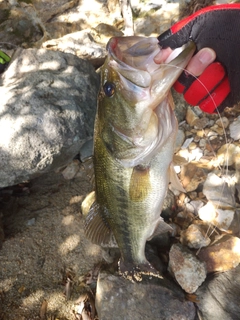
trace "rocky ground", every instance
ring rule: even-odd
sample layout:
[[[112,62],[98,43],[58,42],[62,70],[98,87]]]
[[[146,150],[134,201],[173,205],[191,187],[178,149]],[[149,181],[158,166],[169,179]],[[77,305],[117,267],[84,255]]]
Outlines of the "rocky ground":
[[[189,107],[176,95],[176,111],[179,122],[179,132],[174,163],[187,193],[169,192],[162,216],[173,226],[173,233],[154,239],[147,247],[148,259],[163,273],[163,279],[152,279],[144,278],[141,284],[134,284],[118,276],[116,272],[117,251],[113,248],[110,253],[91,243],[85,238],[83,230],[84,217],[81,205],[85,197],[92,189],[88,162],[82,163],[79,156],[56,172],[49,172],[27,182],[0,189],[0,205],[3,226],[0,230],[0,315],[1,320],[23,320],[46,319],[51,320],[106,319],[194,319],[238,319],[240,313],[238,300],[240,288],[239,270],[240,255],[239,232],[240,225],[239,210],[240,198],[239,163],[239,105],[227,110],[221,115],[207,115]],[[92,1],[90,8],[89,1],[8,1],[0,0],[0,47],[12,55],[14,46],[42,48],[70,53],[89,60],[97,68],[105,57],[105,44],[110,35],[122,34],[124,25],[118,1]],[[162,2],[160,7],[147,2],[133,1],[135,33],[139,35],[158,35],[180,16],[188,15],[190,8],[199,8],[207,3],[191,1],[187,8],[176,2]],[[108,23],[112,28],[102,23]]]

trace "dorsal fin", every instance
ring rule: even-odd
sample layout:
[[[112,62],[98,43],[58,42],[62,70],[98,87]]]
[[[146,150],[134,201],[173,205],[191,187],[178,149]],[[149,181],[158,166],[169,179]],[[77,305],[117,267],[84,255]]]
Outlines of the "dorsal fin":
[[[100,213],[100,206],[96,203],[98,202],[94,202],[91,207],[85,221],[85,226],[84,226],[86,237],[94,243],[100,245],[106,245],[111,242],[112,236],[112,232],[110,228],[107,223],[103,219]]]

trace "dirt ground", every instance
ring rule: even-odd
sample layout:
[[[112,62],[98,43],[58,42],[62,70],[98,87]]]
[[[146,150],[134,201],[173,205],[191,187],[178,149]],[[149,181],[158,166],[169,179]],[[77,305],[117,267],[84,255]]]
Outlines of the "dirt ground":
[[[12,188],[2,191],[1,198],[1,209],[5,235],[5,240],[0,251],[0,320],[30,320],[39,319],[64,320],[79,319],[76,315],[81,307],[81,302],[79,298],[83,292],[90,289],[84,285],[85,277],[102,258],[101,249],[86,239],[83,230],[84,218],[81,213],[81,202],[91,189],[91,184],[86,176],[65,181],[61,174],[51,173],[36,179],[28,185],[24,185],[17,188]],[[70,292],[67,287],[71,287]]]

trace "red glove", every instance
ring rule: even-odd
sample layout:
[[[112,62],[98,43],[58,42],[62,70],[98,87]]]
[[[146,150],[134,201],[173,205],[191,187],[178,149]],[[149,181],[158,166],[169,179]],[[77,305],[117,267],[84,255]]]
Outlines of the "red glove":
[[[240,101],[240,4],[230,4],[218,5],[207,7],[180,21],[158,37],[159,43],[162,48],[170,47],[172,49],[180,47],[191,39],[195,42],[198,51],[203,48],[208,47],[213,49],[216,53],[216,62],[210,64],[198,78],[200,82],[196,80],[197,79],[184,71],[174,86],[178,92],[183,93],[184,97],[189,104],[194,105],[198,105],[204,111],[210,113],[216,112],[216,107],[220,112],[227,106],[231,107],[234,104]]]

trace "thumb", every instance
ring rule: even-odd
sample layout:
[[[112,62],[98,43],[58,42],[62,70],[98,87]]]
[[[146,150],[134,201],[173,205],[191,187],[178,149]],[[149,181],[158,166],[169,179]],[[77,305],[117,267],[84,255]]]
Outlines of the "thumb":
[[[193,56],[188,65],[186,69],[191,75],[197,76],[197,77],[201,75],[207,66],[213,62],[216,58],[216,54],[215,51],[210,48],[203,48],[194,56]]]

